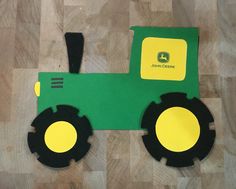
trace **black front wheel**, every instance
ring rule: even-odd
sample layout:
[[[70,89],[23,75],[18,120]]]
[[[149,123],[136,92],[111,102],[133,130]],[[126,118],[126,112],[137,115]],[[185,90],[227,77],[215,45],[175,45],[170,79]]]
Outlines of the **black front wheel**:
[[[48,108],[42,112],[36,117],[32,123],[32,128],[33,126],[36,132],[28,132],[28,144],[30,149],[32,153],[38,153],[38,160],[45,165],[56,168],[59,168],[69,166],[70,161],[73,159],[77,161],[84,157],[90,148],[90,144],[88,142],[88,138],[93,134],[91,126],[89,120],[85,116],[81,117],[77,116],[79,111],[77,108],[67,105],[57,105],[57,111],[54,113],[52,108]]]

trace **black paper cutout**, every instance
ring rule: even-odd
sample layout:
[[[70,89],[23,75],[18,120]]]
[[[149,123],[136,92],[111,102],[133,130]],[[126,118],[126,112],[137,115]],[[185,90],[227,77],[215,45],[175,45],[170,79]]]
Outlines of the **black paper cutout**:
[[[166,165],[174,167],[185,167],[194,165],[193,159],[197,158],[201,160],[208,155],[214,143],[215,135],[215,130],[209,130],[209,124],[214,121],[213,117],[206,105],[202,103],[199,99],[195,98],[188,100],[185,93],[169,93],[161,96],[161,103],[157,104],[153,102],[150,104],[143,115],[141,127],[147,129],[148,133],[142,137],[145,146],[147,150],[155,159],[159,161],[163,158],[167,159]],[[155,129],[155,125],[157,120],[161,113],[167,109],[176,106],[186,108],[194,114],[198,120],[200,127],[200,135],[195,145],[191,148],[185,151],[181,152],[174,152],[167,149],[160,143],[156,136]]]
[[[66,105],[58,105],[55,114],[52,109],[53,108],[48,108],[38,115],[34,120],[31,125],[35,128],[35,132],[28,132],[28,144],[30,149],[32,153],[37,153],[39,157],[38,156],[38,160],[45,165],[56,168],[60,168],[68,166],[70,162],[73,158],[76,162],[77,161],[84,157],[89,150],[91,145],[88,142],[88,138],[93,134],[91,126],[89,120],[85,116],[81,117],[78,116],[79,109]],[[69,151],[62,153],[57,153],[50,150],[46,145],[44,138],[45,133],[48,127],[53,123],[59,121],[66,121],[73,125],[77,132],[79,136],[75,144]]]

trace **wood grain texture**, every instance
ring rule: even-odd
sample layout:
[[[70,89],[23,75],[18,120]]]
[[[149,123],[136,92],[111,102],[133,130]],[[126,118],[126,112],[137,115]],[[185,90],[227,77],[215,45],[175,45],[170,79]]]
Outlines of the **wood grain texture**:
[[[236,171],[236,67],[235,61],[236,57],[236,19],[236,1],[230,0],[108,0],[0,0],[0,93],[0,189],[65,189],[80,188],[89,189],[211,189],[235,189]],[[200,28],[199,65],[199,75],[201,97],[214,115],[215,121],[214,127],[217,134],[215,145],[209,157],[201,162],[195,161],[195,167],[177,169],[167,167],[161,163],[155,161],[147,152],[142,142],[141,137],[144,131],[96,131],[91,139],[92,147],[87,156],[78,163],[72,162],[70,168],[59,170],[51,169],[40,164],[28,149],[26,138],[31,122],[36,115],[36,98],[33,92],[33,87],[39,71],[51,71],[60,72],[68,70],[66,49],[63,36],[65,32],[83,32],[85,39],[85,49],[81,71],[85,73],[96,72],[110,73],[108,72],[124,73],[129,71],[129,58],[132,35],[128,28],[132,25],[165,26],[195,26]]]

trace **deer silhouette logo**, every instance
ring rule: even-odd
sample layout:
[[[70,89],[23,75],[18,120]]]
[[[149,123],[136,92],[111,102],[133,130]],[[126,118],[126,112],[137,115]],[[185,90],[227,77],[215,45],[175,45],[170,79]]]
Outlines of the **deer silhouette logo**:
[[[158,55],[158,61],[162,63],[165,63],[169,62],[169,53],[165,52],[159,52]]]

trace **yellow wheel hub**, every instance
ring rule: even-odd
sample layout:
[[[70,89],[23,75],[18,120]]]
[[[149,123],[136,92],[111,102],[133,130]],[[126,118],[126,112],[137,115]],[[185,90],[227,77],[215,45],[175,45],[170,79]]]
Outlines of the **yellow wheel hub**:
[[[195,145],[200,135],[200,126],[198,121],[194,114],[192,112],[185,108],[179,107],[173,107],[167,109],[162,113],[161,114],[157,120],[156,123],[155,127],[156,135],[161,144],[167,149],[174,152],[181,152],[185,151],[189,149]]]
[[[54,152],[58,153],[62,153],[70,150],[75,144],[77,140],[77,133],[73,125],[65,121],[57,121],[49,126],[46,131],[44,137],[45,142],[48,148]]]

